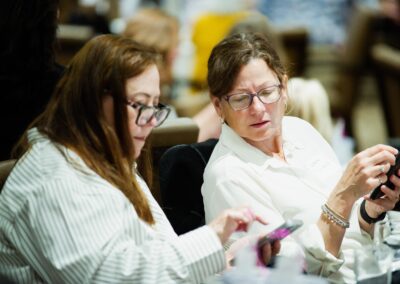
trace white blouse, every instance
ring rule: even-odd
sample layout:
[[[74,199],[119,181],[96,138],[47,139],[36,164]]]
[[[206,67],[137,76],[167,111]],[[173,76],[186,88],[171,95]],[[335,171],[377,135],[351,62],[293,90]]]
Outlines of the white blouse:
[[[215,232],[210,227],[205,226],[179,237],[174,232],[165,215],[151,194],[146,184],[138,177],[140,186],[146,195],[156,222],[155,226],[150,226],[138,217],[132,205],[123,193],[87,167],[75,153],[50,141],[33,128],[29,133],[29,139],[32,147],[24,157],[20,159],[10,175],[0,196],[0,273],[18,283],[195,283],[203,281],[207,277],[224,269],[225,265],[225,258],[222,246]]]
[[[215,148],[205,169],[202,191],[206,217],[206,221],[210,221],[223,210],[234,206],[249,205],[270,223],[266,226],[255,223],[250,230],[251,233],[267,232],[289,218],[301,219],[304,223],[300,231],[282,242],[281,254],[286,255],[294,255],[299,253],[299,243],[304,248],[308,272],[326,277],[332,281],[343,282],[354,282],[353,259],[353,250],[371,242],[370,236],[360,229],[357,215],[359,202],[354,206],[351,217],[350,227],[347,231],[341,248],[340,257],[336,258],[324,249],[324,242],[316,223],[321,214],[321,207],[325,202],[342,174],[342,169],[331,147],[311,125],[303,120],[293,117],[284,117],[282,123],[283,146],[286,162],[271,157],[249,144],[239,136],[227,125],[223,125],[220,139]]]

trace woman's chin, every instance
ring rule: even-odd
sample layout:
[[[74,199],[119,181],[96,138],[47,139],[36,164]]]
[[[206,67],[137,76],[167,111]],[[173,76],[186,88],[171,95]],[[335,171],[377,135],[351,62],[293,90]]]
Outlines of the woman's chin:
[[[138,142],[136,140],[136,143],[134,143],[135,156],[135,160],[136,159],[140,156],[142,149],[144,145],[144,142],[140,142],[142,141]]]
[[[135,159],[136,161],[139,157],[141,153],[139,150],[139,153],[136,149],[135,151]]]

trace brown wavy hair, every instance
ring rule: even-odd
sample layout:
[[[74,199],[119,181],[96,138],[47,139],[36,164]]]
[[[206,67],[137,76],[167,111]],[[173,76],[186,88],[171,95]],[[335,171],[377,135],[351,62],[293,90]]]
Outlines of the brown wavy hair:
[[[128,79],[142,73],[145,69],[159,61],[159,55],[152,50],[137,43],[127,38],[111,35],[102,35],[92,39],[75,55],[56,88],[52,98],[43,114],[38,117],[31,125],[54,141],[76,152],[90,168],[103,178],[120,189],[133,205],[139,217],[149,224],[154,224],[154,219],[145,195],[137,183],[133,170],[134,162],[134,147],[128,127],[125,84]],[[102,101],[106,93],[113,97],[114,105],[114,127],[107,123],[103,109]]]
[[[209,89],[211,95],[220,98],[230,92],[241,69],[241,67],[249,63],[251,59],[263,59],[267,65],[277,76],[280,83],[283,83],[286,74],[285,69],[277,53],[269,41],[263,34],[248,32],[246,33],[238,33],[227,37],[215,46],[212,51],[208,61],[208,73],[207,78]]]

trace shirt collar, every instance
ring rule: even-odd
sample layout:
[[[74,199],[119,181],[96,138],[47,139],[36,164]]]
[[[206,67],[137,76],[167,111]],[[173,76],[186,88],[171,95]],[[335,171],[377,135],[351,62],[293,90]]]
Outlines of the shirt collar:
[[[46,138],[42,133],[41,134],[37,128],[32,128],[28,130],[27,134],[29,143],[32,144],[34,144],[38,142],[42,142],[46,140]]]
[[[274,167],[278,167],[282,166],[282,162],[266,154],[257,148],[253,146],[247,142],[241,137],[231,128],[227,125],[223,123],[221,133],[219,141],[243,160],[243,161],[250,162],[259,166],[259,167],[266,168],[270,166]],[[283,128],[282,133],[283,147],[286,158],[290,159],[295,151],[300,150],[305,147],[298,139],[293,139],[290,134],[286,130],[284,126],[285,123],[283,118]]]
[[[83,160],[77,153],[66,147],[62,145],[55,143],[49,139],[47,135],[42,133],[36,128],[32,128],[28,130],[28,141],[30,145],[39,144],[43,144],[50,143],[54,145],[67,160],[71,164],[76,168],[87,175],[97,175],[93,170],[88,167]]]

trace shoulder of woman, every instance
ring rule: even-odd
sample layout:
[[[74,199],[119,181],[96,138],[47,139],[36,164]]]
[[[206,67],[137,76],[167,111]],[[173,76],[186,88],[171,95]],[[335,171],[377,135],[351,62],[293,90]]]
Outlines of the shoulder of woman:
[[[219,180],[226,178],[232,178],[234,179],[239,176],[240,177],[243,172],[246,168],[243,161],[235,155],[229,152],[230,153],[224,153],[216,157],[212,157],[206,166],[204,174],[204,178],[209,178],[212,176]]]
[[[306,129],[313,130],[311,131],[315,130],[313,126],[307,121],[297,117],[291,116],[284,116],[282,123],[283,128],[290,129],[290,131],[303,131]]]
[[[312,144],[316,143],[319,144],[324,139],[321,135],[310,123],[305,120],[295,117],[289,116],[285,116],[283,120],[282,125],[283,132],[285,137],[290,140],[301,141],[306,144],[312,143]]]

